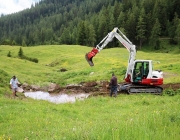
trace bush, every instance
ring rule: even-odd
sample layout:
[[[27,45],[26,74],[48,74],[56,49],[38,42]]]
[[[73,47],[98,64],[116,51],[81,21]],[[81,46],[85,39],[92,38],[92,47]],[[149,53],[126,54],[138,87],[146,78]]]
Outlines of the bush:
[[[167,89],[163,91],[165,92],[164,93],[165,95],[174,96],[178,93],[172,89]]]
[[[9,50],[9,54],[8,52],[7,57],[11,57],[11,52]]]
[[[24,55],[23,52],[22,48],[20,47],[18,54],[18,55],[21,59],[25,59],[32,62],[38,63],[38,59],[36,58],[31,58]]]
[[[32,62],[38,63],[38,59],[37,58],[33,58],[25,57],[24,59],[28,60]]]
[[[21,47],[20,48],[18,54],[18,55],[21,59],[24,55],[23,56],[23,51]]]

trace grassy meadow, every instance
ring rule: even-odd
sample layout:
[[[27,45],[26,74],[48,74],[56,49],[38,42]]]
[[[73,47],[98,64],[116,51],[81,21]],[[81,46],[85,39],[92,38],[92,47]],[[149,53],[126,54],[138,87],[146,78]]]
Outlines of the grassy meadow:
[[[47,85],[52,82],[64,87],[66,84],[81,83],[79,82],[109,80],[113,71],[118,78],[118,82],[123,82],[123,78],[125,73],[129,54],[126,49],[122,48],[104,49],[93,58],[95,66],[91,68],[85,60],[85,53],[89,52],[92,48],[83,46],[53,45],[46,46],[22,47],[23,53],[26,56],[39,59],[38,64],[30,61],[18,58],[18,52],[21,46],[0,46],[0,119],[0,140],[153,140],[180,140],[180,94],[173,96],[169,96],[165,94],[161,96],[145,94],[132,95],[120,94],[117,98],[103,97],[104,96],[91,97],[83,101],[78,101],[74,103],[55,104],[45,101],[39,101],[24,97],[22,93],[17,93],[21,96],[17,98],[12,98],[7,95],[11,94],[9,87],[9,80],[15,74],[21,83],[25,83],[39,85]],[[154,60],[154,69],[161,69],[164,73],[164,83],[180,83],[180,61],[179,54],[175,52],[149,52],[137,51],[136,59],[149,59]],[[12,57],[7,57],[9,50],[11,53]],[[68,70],[65,72],[59,72],[63,68]]]

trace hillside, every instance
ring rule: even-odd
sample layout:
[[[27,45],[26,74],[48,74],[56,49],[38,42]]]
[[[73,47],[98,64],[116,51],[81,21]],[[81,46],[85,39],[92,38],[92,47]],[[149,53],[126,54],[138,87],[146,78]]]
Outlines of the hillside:
[[[105,49],[94,58],[95,67],[90,67],[84,57],[85,53],[90,52],[91,48],[83,46],[75,45],[45,45],[47,46],[26,47],[22,47],[24,55],[33,58],[37,58],[39,63],[35,63],[18,57],[20,46],[0,46],[0,61],[1,59],[0,67],[1,75],[0,73],[1,81],[1,85],[0,92],[4,93],[10,90],[9,87],[9,81],[12,76],[15,75],[17,76],[21,83],[26,83],[34,85],[41,85],[39,86],[47,85],[51,83],[55,83],[61,86],[65,86],[68,84],[76,84],[85,82],[100,81],[109,81],[110,77],[113,72],[117,75],[119,84],[120,83],[125,81],[123,80],[126,70],[127,62],[129,55],[126,49],[122,48]],[[136,59],[150,59],[154,61],[153,65],[154,69],[161,69],[164,73],[164,84],[176,83],[180,83],[179,74],[180,68],[179,55],[170,53],[162,53],[146,52],[138,51]],[[11,57],[6,57],[10,50]],[[62,73],[61,69],[65,69],[68,70]],[[161,63],[155,63],[159,61]]]
[[[115,27],[119,27],[133,43],[137,45],[140,49],[144,47],[148,48],[150,44],[156,50],[160,48],[158,37],[166,37],[170,38],[170,44],[179,44],[180,20],[180,0],[163,0],[154,2],[153,0],[148,1],[144,0],[130,0],[126,1],[118,0],[98,0],[94,1],[88,0],[80,1],[82,0],[42,0],[30,8],[20,12],[5,16],[3,14],[0,18],[0,44],[4,44],[26,46],[58,44],[75,44],[87,46],[94,46],[110,31]],[[115,41],[108,45],[108,47],[116,47],[120,45]]]

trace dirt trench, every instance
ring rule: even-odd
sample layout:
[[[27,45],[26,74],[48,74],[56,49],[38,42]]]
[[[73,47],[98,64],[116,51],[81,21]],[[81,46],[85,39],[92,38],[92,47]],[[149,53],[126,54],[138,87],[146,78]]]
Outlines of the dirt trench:
[[[109,91],[110,89],[108,85],[109,85],[109,81],[93,81],[91,82],[85,82],[77,84],[72,84],[64,86],[66,87],[61,87],[57,84],[50,84],[49,86],[45,87],[39,87],[39,86],[23,84],[22,87],[23,88],[25,92],[32,91],[47,91],[51,94],[76,94],[85,93],[89,94],[93,96],[104,95],[102,96],[107,96],[109,95]],[[165,90],[167,89],[171,89],[175,91],[179,89],[180,89],[180,83],[171,84],[171,83],[169,84],[164,84],[160,86]],[[124,92],[119,92],[119,94],[123,93]],[[118,83],[121,84],[123,83]]]
[[[108,96],[109,94],[109,86],[108,88],[109,82],[107,81],[103,81],[99,82],[93,81],[94,82],[89,82],[78,85],[67,85],[66,87],[62,88],[60,92],[58,93],[67,93],[71,94],[71,93],[75,94],[82,93],[89,93],[93,96],[103,95],[104,96]],[[180,89],[180,83],[171,84],[171,83],[169,84],[165,84],[160,86],[165,90],[167,89],[171,89],[175,91],[179,89]],[[122,92],[118,93],[121,94],[121,93]],[[122,93],[124,93],[123,91]]]

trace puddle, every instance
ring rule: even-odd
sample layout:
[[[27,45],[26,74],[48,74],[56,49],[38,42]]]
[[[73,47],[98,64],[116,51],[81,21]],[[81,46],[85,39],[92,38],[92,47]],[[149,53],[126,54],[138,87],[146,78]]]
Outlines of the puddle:
[[[83,94],[85,93],[77,94],[68,95],[66,94],[60,94],[52,95],[47,92],[38,91],[36,92],[26,92],[23,94],[27,97],[28,97],[38,100],[44,100],[54,103],[58,104],[63,103],[73,103],[77,100],[83,100],[89,96],[91,94]]]

